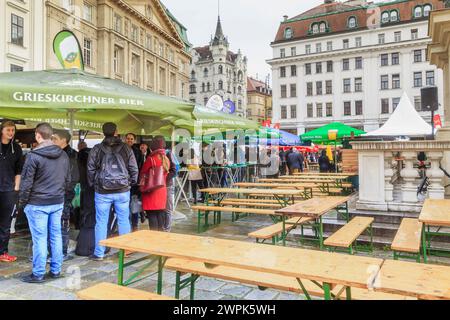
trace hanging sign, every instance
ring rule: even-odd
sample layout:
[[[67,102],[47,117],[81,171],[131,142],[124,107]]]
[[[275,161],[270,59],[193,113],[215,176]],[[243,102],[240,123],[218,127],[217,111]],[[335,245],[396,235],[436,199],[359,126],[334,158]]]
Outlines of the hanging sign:
[[[222,110],[224,113],[231,114],[235,113],[236,109],[234,102],[228,99],[224,102],[224,106]]]
[[[53,42],[53,48],[54,52],[63,68],[66,69],[70,69],[74,68],[77,69],[84,70],[84,63],[80,45],[78,40],[72,32],[67,30],[63,30],[56,35]]]
[[[222,97],[218,95],[214,95],[210,97],[206,105],[206,108],[217,111],[222,111],[224,108],[224,103]]]

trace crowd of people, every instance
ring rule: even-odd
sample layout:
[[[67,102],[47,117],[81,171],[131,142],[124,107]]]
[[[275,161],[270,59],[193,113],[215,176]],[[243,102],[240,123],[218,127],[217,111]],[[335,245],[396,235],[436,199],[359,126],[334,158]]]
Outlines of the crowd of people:
[[[24,156],[21,146],[15,142],[16,127],[13,121],[3,121],[0,127],[1,133],[0,156],[0,262],[15,262],[17,258],[8,252],[11,223],[15,216],[25,213],[32,238],[32,272],[21,280],[30,283],[42,283],[48,279],[61,277],[62,263],[71,258],[69,251],[71,218],[75,216],[73,203],[76,196],[76,185],[80,186],[79,232],[75,251],[77,255],[86,256],[95,261],[102,261],[109,250],[99,244],[110,235],[116,223],[119,235],[127,234],[138,229],[139,222],[144,223],[147,219],[150,230],[170,232],[174,202],[174,182],[179,166],[162,136],[154,137],[148,145],[144,143],[138,144],[136,135],[128,133],[123,142],[114,123],[104,123],[103,128],[104,141],[90,149],[84,141],[79,141],[77,153],[70,145],[72,138],[67,130],[54,130],[49,123],[41,123],[35,127],[35,143],[31,151]],[[51,268],[47,274],[47,262]]]
[[[279,175],[285,175],[287,174],[292,175],[296,173],[303,172],[307,168],[313,164],[318,164],[320,172],[331,172],[335,170],[335,163],[331,161],[327,155],[326,150],[322,150],[320,153],[312,152],[304,153],[293,147],[286,151],[282,148],[279,152]],[[341,150],[338,149],[336,158],[337,162],[340,162]]]

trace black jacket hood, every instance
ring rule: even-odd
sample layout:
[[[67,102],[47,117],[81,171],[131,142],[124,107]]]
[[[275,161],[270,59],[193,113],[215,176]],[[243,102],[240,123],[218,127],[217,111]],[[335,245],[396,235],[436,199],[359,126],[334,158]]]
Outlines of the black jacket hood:
[[[114,146],[119,145],[123,142],[122,141],[119,137],[106,137],[103,141],[102,143],[107,146],[111,147]]]
[[[32,153],[51,159],[56,159],[60,157],[64,151],[59,147],[55,145],[48,145],[50,146],[45,146],[41,148],[38,148],[32,151]]]

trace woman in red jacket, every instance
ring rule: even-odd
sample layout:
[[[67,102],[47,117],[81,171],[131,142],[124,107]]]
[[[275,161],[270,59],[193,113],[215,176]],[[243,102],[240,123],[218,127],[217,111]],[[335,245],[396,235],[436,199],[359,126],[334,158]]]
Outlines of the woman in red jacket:
[[[150,230],[161,231],[163,230],[164,220],[164,213],[166,208],[167,190],[167,186],[165,186],[148,193],[142,193],[142,205],[148,219]],[[151,147],[152,153],[146,160],[141,170],[141,175],[146,174],[152,166],[152,165],[164,167],[164,181],[165,181],[170,168],[170,162],[165,153],[166,144],[163,136],[157,136],[152,140]]]

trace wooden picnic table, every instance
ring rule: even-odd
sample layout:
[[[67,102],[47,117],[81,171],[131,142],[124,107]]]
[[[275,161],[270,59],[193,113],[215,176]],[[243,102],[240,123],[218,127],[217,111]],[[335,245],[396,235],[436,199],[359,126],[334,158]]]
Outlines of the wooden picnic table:
[[[345,173],[332,173],[334,172],[327,173],[309,172],[297,172],[299,173],[294,173],[295,176],[307,176],[311,175],[324,176],[338,176],[336,177],[345,176],[354,176],[357,174]]]
[[[293,205],[296,196],[303,196],[305,192],[300,190],[284,189],[277,189],[245,188],[206,188],[199,191],[206,193],[206,203],[208,204],[210,194],[211,195],[222,195],[218,200],[219,205],[223,198],[226,194],[249,195],[255,195],[264,196],[271,195],[275,197],[280,203],[280,204],[285,206],[289,204],[291,200]]]
[[[433,265],[391,260],[385,260],[374,282],[374,287],[375,291],[390,293],[394,293],[428,300],[443,299],[450,300],[450,266]]]
[[[384,260],[375,258],[356,256],[302,249],[262,245],[253,243],[189,235],[151,231],[144,230],[101,241],[101,245],[121,250],[119,254],[118,285],[124,285],[123,279],[124,267],[131,263],[124,264],[124,251],[127,250],[157,256],[158,268],[158,295],[162,290],[162,280],[164,264],[167,258],[177,258],[204,263],[206,267],[211,268],[215,266],[225,266],[298,278],[300,287],[301,280],[309,280],[313,281],[324,290],[325,299],[331,299],[331,289],[337,285],[347,286],[347,293],[351,295],[350,287],[367,289],[372,282]],[[374,269],[373,273],[367,272]]]
[[[446,232],[440,232],[441,228],[450,227],[450,200],[444,199],[440,200],[432,199],[426,199],[419,217],[419,221],[423,223],[424,225],[422,237],[422,247],[424,259],[425,264],[427,261],[427,250],[431,249],[430,241],[432,236],[450,236],[450,233]],[[431,231],[430,227],[438,227],[437,231]]]
[[[240,182],[235,184],[236,187],[245,188],[281,188],[290,189],[303,190],[303,195],[305,199],[308,199],[313,197],[313,188],[317,188],[317,185],[313,183],[294,183],[290,184],[282,183],[274,183],[252,182]]]
[[[310,217],[315,218],[318,230],[318,235],[319,245],[322,250],[323,246],[323,225],[322,216],[334,209],[337,209],[340,213],[340,206],[345,205],[343,213],[349,222],[348,207],[348,201],[350,200],[350,196],[331,196],[329,197],[313,198],[275,211],[275,214],[282,216],[283,227],[283,231],[282,235],[283,239],[283,245],[285,245],[285,239],[286,241],[285,232],[286,228],[285,227],[287,217]]]
[[[311,175],[305,176],[290,175],[286,176],[280,176],[279,178],[280,180],[293,181],[301,181],[318,183],[326,183],[333,184],[337,187],[342,187],[343,183],[347,180],[348,180],[349,176],[317,176]]]

